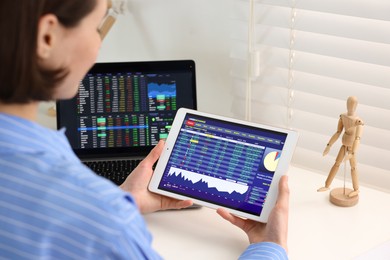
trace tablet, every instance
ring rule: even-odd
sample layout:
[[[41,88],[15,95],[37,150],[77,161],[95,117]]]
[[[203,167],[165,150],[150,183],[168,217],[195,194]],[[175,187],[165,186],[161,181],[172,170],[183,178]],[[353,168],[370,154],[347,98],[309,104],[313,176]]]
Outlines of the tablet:
[[[216,209],[221,207],[238,216],[262,222],[267,222],[269,214],[275,204],[278,191],[278,184],[280,177],[286,173],[298,139],[298,135],[296,131],[248,122],[182,108],[177,113],[171,128],[161,156],[157,164],[149,186],[150,191],[180,200],[191,199],[194,203]]]

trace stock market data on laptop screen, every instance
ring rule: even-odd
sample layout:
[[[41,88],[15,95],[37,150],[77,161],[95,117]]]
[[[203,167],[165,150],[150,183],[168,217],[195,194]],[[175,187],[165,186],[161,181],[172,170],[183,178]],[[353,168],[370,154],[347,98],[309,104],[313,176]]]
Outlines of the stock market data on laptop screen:
[[[57,121],[59,128],[66,127],[66,134],[73,148],[77,150],[140,147],[147,147],[156,145],[160,139],[165,139],[168,134],[176,112],[181,107],[196,108],[195,78],[194,63],[189,61],[166,62],[104,63],[95,65],[80,83],[79,90],[75,98],[66,101],[62,101],[57,104]]]

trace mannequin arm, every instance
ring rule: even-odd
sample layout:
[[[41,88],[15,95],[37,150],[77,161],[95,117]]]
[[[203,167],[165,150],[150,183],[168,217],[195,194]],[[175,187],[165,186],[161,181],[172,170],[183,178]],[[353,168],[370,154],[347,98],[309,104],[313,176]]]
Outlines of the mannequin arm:
[[[362,125],[358,125],[356,128],[356,134],[354,142],[352,148],[352,154],[355,155],[356,151],[357,150],[360,143],[361,136],[363,128]]]
[[[340,118],[338,122],[337,131],[330,139],[323,153],[323,156],[327,155],[330,150],[331,146],[334,144],[341,134],[341,133],[343,129],[343,124],[340,115]]]
[[[355,158],[356,154],[356,152],[360,144],[360,141],[363,128],[363,124],[361,120],[359,120],[357,125],[356,128],[355,138],[352,147],[351,152],[345,157],[344,161],[350,160],[351,158]]]

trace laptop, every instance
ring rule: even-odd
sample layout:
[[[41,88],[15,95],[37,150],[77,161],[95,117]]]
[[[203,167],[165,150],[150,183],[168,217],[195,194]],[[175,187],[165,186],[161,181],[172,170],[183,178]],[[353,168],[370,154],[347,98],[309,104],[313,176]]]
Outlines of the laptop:
[[[80,83],[78,94],[73,99],[57,102],[57,129],[66,128],[66,135],[76,155],[89,167],[98,174],[110,180],[119,186],[138,164],[161,139],[166,139],[177,110],[182,107],[193,109],[197,109],[196,90],[195,61],[189,60],[171,60],[169,61],[152,61],[132,62],[96,63]]]

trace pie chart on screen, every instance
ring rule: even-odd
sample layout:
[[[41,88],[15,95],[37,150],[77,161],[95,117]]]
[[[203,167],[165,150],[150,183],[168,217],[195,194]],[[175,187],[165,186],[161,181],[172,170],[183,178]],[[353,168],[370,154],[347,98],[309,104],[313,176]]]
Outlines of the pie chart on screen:
[[[264,167],[269,171],[273,172],[276,170],[279,160],[281,153],[277,151],[272,151],[265,156],[264,161]]]

